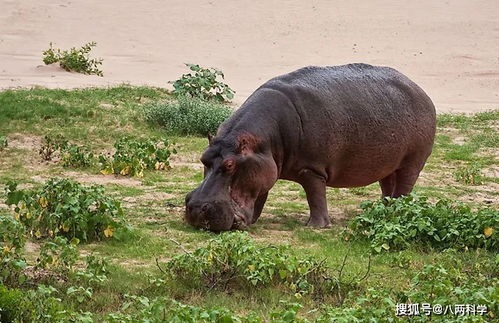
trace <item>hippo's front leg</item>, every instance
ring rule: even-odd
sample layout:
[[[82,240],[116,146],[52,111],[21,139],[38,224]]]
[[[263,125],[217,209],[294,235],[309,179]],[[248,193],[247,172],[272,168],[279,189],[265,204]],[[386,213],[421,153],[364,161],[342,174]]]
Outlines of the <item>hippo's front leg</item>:
[[[268,192],[264,194],[260,196],[259,196],[255,202],[254,211],[252,221],[252,223],[255,223],[257,221],[261,214],[265,203],[267,199],[268,193]]]
[[[310,210],[310,217],[306,224],[307,226],[324,228],[330,226],[330,219],[328,214],[326,198],[326,178],[323,176],[309,169],[302,169],[299,174],[299,182],[303,187],[305,191]]]

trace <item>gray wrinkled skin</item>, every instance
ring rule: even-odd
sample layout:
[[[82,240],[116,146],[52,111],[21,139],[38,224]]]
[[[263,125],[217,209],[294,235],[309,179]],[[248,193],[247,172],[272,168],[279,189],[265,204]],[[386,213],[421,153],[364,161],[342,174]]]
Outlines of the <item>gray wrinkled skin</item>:
[[[308,67],[271,79],[256,90],[234,114],[221,125],[216,136],[201,158],[205,166],[205,181],[186,197],[186,221],[192,225],[216,231],[228,230],[249,225],[258,219],[270,189],[278,179],[292,180],[302,185],[306,193],[311,215],[307,225],[326,228],[330,223],[325,196],[325,187],[357,187],[379,182],[383,196],[396,197],[407,194],[411,191],[427,158],[431,153],[436,127],[436,119],[434,105],[424,91],[405,76],[392,68],[372,66],[364,64],[350,64],[342,66],[320,67]]]

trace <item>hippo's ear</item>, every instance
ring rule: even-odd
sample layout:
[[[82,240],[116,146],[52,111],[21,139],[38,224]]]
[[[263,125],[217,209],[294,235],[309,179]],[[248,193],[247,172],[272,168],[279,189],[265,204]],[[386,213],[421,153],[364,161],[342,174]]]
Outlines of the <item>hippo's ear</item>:
[[[208,133],[207,137],[209,142],[209,144],[210,146],[214,137],[211,133]]]
[[[258,138],[257,137],[253,135],[248,133],[244,133],[244,134],[239,135],[237,139],[238,143],[237,153],[242,155],[244,156],[249,154],[255,151],[259,142]]]

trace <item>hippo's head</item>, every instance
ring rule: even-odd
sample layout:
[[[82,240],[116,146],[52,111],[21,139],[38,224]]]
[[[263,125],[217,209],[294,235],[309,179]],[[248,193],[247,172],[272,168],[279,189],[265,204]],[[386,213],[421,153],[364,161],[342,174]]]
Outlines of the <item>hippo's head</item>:
[[[255,221],[254,215],[255,201],[261,195],[267,193],[277,179],[277,168],[269,148],[264,145],[258,137],[248,133],[244,133],[236,137],[217,138],[210,140],[210,144],[200,159],[204,166],[204,179],[198,188],[189,193],[186,197],[186,211],[185,218],[188,223],[196,227],[217,231],[223,231],[245,227]]]

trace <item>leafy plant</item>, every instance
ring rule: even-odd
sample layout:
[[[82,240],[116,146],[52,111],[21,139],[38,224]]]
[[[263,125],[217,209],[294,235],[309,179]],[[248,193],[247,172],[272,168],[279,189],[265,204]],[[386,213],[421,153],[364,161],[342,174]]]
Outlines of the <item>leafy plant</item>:
[[[216,323],[220,322],[229,323],[243,322],[252,323],[263,323],[263,321],[250,314],[246,316],[237,316],[226,309],[219,309],[215,308],[207,309],[186,305],[164,297],[158,297],[153,299],[143,296],[129,295],[125,295],[127,301],[124,303],[120,312],[109,314],[103,322],[108,323],[157,322],[211,322]]]
[[[27,227],[30,235],[36,238],[62,236],[69,239],[76,238],[85,241],[98,240],[115,236],[115,230],[124,230],[123,212],[119,202],[105,195],[104,188],[98,185],[87,187],[83,186],[79,183],[69,179],[52,178],[41,188],[37,190],[17,190],[17,183],[11,182],[6,187],[7,198],[6,203],[10,205],[16,205],[15,212],[17,219]]]
[[[93,158],[93,154],[85,149],[84,147],[73,145],[69,145],[61,150],[61,161],[63,166],[65,167],[80,168],[87,167],[91,166]]]
[[[76,313],[64,307],[60,298],[55,297],[58,292],[53,286],[39,285],[36,290],[28,290],[8,289],[0,285],[0,322],[28,322],[51,323],[84,322],[92,322],[90,313]]]
[[[23,250],[26,240],[24,226],[16,220],[10,215],[0,215],[0,284],[12,285],[21,284],[25,281],[26,277],[22,274],[22,270],[27,266],[26,262],[23,256]]]
[[[103,76],[103,72],[99,68],[102,63],[103,59],[90,59],[90,53],[92,48],[96,46],[96,42],[90,42],[79,48],[74,47],[68,50],[53,49],[53,43],[50,43],[50,48],[43,52],[43,62],[47,65],[58,62],[61,67],[66,70],[86,74],[94,74],[99,76]]]
[[[82,303],[91,299],[93,294],[92,288],[88,287],[89,288],[85,288],[81,286],[75,287],[76,286],[72,286],[67,289],[67,290],[66,294],[77,301],[78,303]]]
[[[172,153],[176,153],[176,150],[170,148],[170,143],[165,139],[161,140],[149,139],[136,139],[129,137],[123,137],[114,144],[115,152],[111,159],[101,154],[99,158],[102,168],[101,173],[106,174],[116,174],[143,177],[143,170],[150,169],[163,170],[169,168],[169,159]]]
[[[185,96],[187,95],[194,98],[199,98],[203,100],[207,100],[214,99],[220,102],[229,101],[234,97],[234,91],[226,84],[217,80],[218,76],[224,79],[224,74],[219,70],[212,68],[203,68],[195,64],[185,64],[193,73],[183,74],[180,79],[173,82],[168,82],[173,84],[174,89],[173,94],[176,96]]]
[[[455,171],[454,176],[457,181],[466,184],[475,185],[479,185],[483,183],[483,177],[481,171],[481,166],[477,163],[471,163],[473,164],[463,167],[462,167]]]
[[[93,154],[84,147],[72,144],[71,144],[61,135],[46,135],[39,150],[39,153],[44,161],[52,160],[57,152],[60,156],[60,160],[64,168],[65,167],[79,168],[88,167],[92,164],[93,158]]]
[[[145,109],[146,113],[146,117],[149,122],[153,123],[165,128],[170,134],[187,135],[198,135],[205,136],[216,133],[219,126],[224,121],[231,115],[231,111],[228,107],[218,103],[210,101],[204,101],[199,99],[184,97],[178,97],[178,101],[171,101],[163,103],[156,103],[148,105]]]
[[[42,144],[39,150],[39,153],[43,160],[48,161],[52,160],[54,153],[63,149],[68,146],[68,142],[62,135],[59,134],[55,135],[46,135],[43,140]]]
[[[8,145],[7,137],[3,136],[0,136],[0,151],[4,150]]]
[[[108,266],[109,266],[108,262],[105,258],[101,258],[91,254],[86,257],[86,263],[87,265],[85,270],[81,270],[76,272],[76,277],[85,282],[89,284],[100,284],[107,280],[108,270]]]
[[[416,243],[437,248],[484,248],[490,250],[497,250],[499,243],[499,237],[495,231],[499,224],[499,211],[491,208],[484,208],[474,211],[464,203],[441,200],[433,204],[428,201],[426,197],[422,197],[414,194],[398,198],[387,198],[375,201],[368,201],[361,204],[362,213],[355,217],[350,223],[350,236],[364,238],[371,242],[371,247],[377,252],[384,250],[394,250],[406,248],[412,243]]]
[[[39,257],[37,261],[37,267],[47,269],[52,269],[65,272],[70,271],[78,259],[79,253],[76,247],[79,243],[78,238],[73,238],[70,242],[65,238],[57,236],[51,241],[46,241],[42,244]]]
[[[166,263],[165,271],[170,279],[197,288],[216,288],[225,289],[230,286],[250,288],[273,285],[281,285],[285,286],[298,297],[305,294],[313,294],[317,296],[322,296],[340,293],[340,288],[344,291],[354,288],[356,282],[345,283],[333,275],[331,268],[311,258],[298,258],[292,254],[289,245],[271,246],[263,247],[256,245],[244,232],[236,232],[232,233],[224,233],[215,238],[211,239],[206,247],[198,248],[193,252],[176,256]]]

